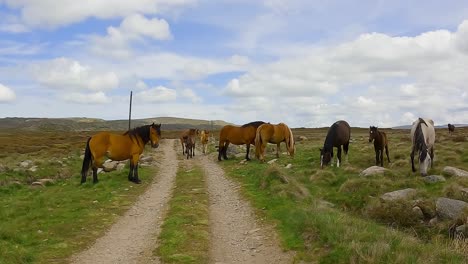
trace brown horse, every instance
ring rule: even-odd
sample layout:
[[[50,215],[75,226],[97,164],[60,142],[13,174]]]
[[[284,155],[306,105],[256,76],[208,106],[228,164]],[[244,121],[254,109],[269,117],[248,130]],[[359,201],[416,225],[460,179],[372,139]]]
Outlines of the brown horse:
[[[128,180],[137,183],[142,183],[138,177],[138,162],[141,155],[147,142],[150,141],[153,148],[158,148],[161,135],[160,128],[162,124],[153,125],[147,125],[135,128],[126,132],[123,134],[115,134],[108,132],[101,132],[89,138],[87,142],[85,152],[81,173],[81,183],[86,182],[87,173],[91,165],[93,173],[93,183],[98,183],[97,172],[97,168],[102,166],[105,157],[106,157],[112,160],[119,161],[130,159],[130,170],[128,176]]]
[[[371,126],[370,125],[369,132],[369,142],[370,142],[374,141],[374,147],[375,151],[376,165],[379,165],[379,162],[381,167],[383,167],[383,152],[385,148],[385,150],[388,162],[389,163],[390,163],[388,147],[388,140],[385,132],[381,131],[379,131],[377,127]]]
[[[341,160],[341,148],[342,144],[346,155],[347,160],[347,156],[349,145],[351,130],[349,124],[345,121],[341,120],[336,122],[329,128],[324,144],[323,148],[319,148],[321,155],[321,168],[323,168],[323,165],[328,165],[333,157],[333,147],[336,147],[338,149],[337,158],[337,167],[339,167]]]
[[[180,136],[180,140],[182,147],[182,153],[183,155],[186,154],[185,146],[184,141],[184,137],[188,137],[189,136],[194,138],[199,134],[199,130],[197,129],[195,129],[191,128],[193,129],[189,129],[182,132]],[[193,141],[193,148],[194,150],[195,148],[195,138]],[[195,153],[193,149],[193,156]]]
[[[207,150],[207,146],[210,134],[210,132],[206,130],[202,130],[200,133],[200,141],[202,145],[202,153],[205,154],[206,154]]]
[[[449,123],[448,126],[449,133],[450,135],[454,133],[455,129],[455,125]]]
[[[190,135],[183,137],[183,143],[185,146],[185,150],[187,159],[192,158],[193,158],[194,154],[195,144],[195,138],[193,135]]]
[[[256,153],[256,157],[262,161],[265,161],[265,150],[267,143],[277,144],[276,153],[276,157],[279,158],[279,150],[281,142],[285,142],[288,152],[292,156],[294,156],[295,146],[293,134],[291,130],[287,125],[283,123],[279,123],[278,125],[268,124],[263,124],[258,127],[256,133],[255,141]]]
[[[246,158],[248,160],[250,160],[249,155],[250,148],[250,144],[255,144],[255,140],[256,132],[257,128],[265,122],[262,121],[256,121],[244,125],[240,127],[229,125],[224,126],[220,131],[219,142],[219,149],[218,160],[221,161],[222,156],[226,161],[227,157],[227,149],[230,143],[237,145],[241,145],[246,144],[247,149]]]

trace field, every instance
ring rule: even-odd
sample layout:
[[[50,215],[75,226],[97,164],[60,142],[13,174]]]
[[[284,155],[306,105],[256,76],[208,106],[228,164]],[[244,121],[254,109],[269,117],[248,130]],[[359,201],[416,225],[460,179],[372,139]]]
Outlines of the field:
[[[460,177],[452,177],[443,173],[445,165],[468,170],[468,128],[457,128],[455,135],[449,135],[446,129],[437,130],[434,167],[428,171],[430,175],[444,175],[446,182],[426,183],[418,173],[412,173],[409,158],[411,144],[408,130],[384,129],[390,141],[390,165],[385,161],[384,165],[388,170],[383,176],[359,177],[361,171],[375,164],[373,144],[368,142],[368,129],[353,128],[348,162],[344,162],[340,168],[334,167],[319,168],[319,149],[322,145],[327,129],[293,129],[295,137],[304,136],[308,139],[296,142],[296,156],[292,158],[284,154],[272,165],[254,160],[242,164],[244,147],[238,149],[239,155],[219,163],[230,177],[242,184],[242,192],[257,210],[258,215],[275,225],[285,249],[297,252],[296,261],[328,263],[380,263],[462,263],[467,261],[468,249],[466,240],[449,238],[449,228],[457,220],[431,221],[435,216],[435,201],[439,196],[468,201],[461,190],[468,187],[468,179]],[[103,184],[94,185],[89,183],[79,186],[79,175],[86,138],[94,132],[22,131],[2,129],[0,133],[0,206],[0,263],[60,263],[102,234],[133,202],[144,191],[154,172],[154,168],[141,168],[142,185],[132,185],[126,180],[127,167],[122,171],[98,176]],[[387,203],[381,201],[380,197],[383,193],[412,187],[418,191],[413,199]],[[200,171],[181,168],[180,176],[196,182],[201,176]],[[54,180],[45,187],[30,186],[32,182],[46,178]],[[179,227],[166,224],[167,232],[160,239],[172,237]],[[165,242],[156,251],[171,257],[171,246]],[[163,138],[177,138],[179,131],[166,131],[162,130]],[[216,138],[210,144],[211,158],[216,159]],[[273,145],[269,145],[266,160],[274,159]],[[411,211],[416,204],[424,214],[419,218]],[[182,248],[191,243],[182,239],[177,247]],[[181,199],[174,201],[184,203],[185,190],[180,190]],[[21,163],[28,160],[33,164],[27,168],[21,167]],[[177,223],[177,211],[170,212]],[[466,222],[467,211],[459,221]],[[293,164],[290,169],[284,168],[288,164]],[[205,254],[198,259],[207,259]],[[173,208],[180,207],[175,202]]]
[[[435,215],[435,200],[440,196],[468,201],[467,197],[462,195],[461,189],[468,187],[468,179],[459,177],[451,177],[441,172],[446,165],[468,170],[468,129],[458,129],[455,135],[449,136],[446,129],[437,130],[434,167],[428,171],[430,175],[445,175],[446,182],[427,184],[418,173],[412,173],[409,155],[411,148],[409,130],[383,129],[388,134],[391,164],[385,161],[384,166],[389,169],[383,176],[359,177],[360,172],[375,164],[373,144],[368,142],[368,129],[353,128],[349,154],[349,161],[340,167],[327,167],[321,170],[320,165],[319,148],[323,146],[327,129],[293,129],[294,137],[305,136],[308,140],[297,142],[296,156],[292,158],[284,154],[273,164],[261,163],[255,159],[247,163],[240,163],[242,156],[222,163],[228,174],[243,184],[245,194],[259,210],[259,212],[276,223],[286,248],[299,251],[300,259],[315,260],[326,263],[337,262],[349,263],[354,262],[392,262],[449,263],[467,261],[461,256],[468,255],[468,248],[466,240],[450,240],[448,229],[455,221],[439,221],[433,224],[428,223]],[[412,187],[417,190],[417,195],[412,200],[383,203],[379,198],[384,193]],[[423,217],[417,217],[411,210],[416,204],[423,210]],[[266,161],[275,158],[272,144]],[[466,222],[467,211],[460,220]],[[293,164],[291,169],[284,168],[289,163]]]

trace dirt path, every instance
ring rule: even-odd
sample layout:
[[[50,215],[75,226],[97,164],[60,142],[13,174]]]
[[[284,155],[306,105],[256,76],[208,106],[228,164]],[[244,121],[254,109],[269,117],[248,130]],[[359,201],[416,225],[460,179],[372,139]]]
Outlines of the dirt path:
[[[199,155],[198,158],[205,172],[208,190],[210,198],[210,204],[211,246],[210,258],[212,263],[292,263],[292,255],[281,250],[273,228],[260,225],[251,207],[238,193],[239,186],[230,180],[226,178],[222,169],[212,157]]]
[[[162,140],[160,148],[163,154],[158,175],[148,189],[126,213],[111,228],[104,236],[100,238],[88,249],[72,257],[71,263],[94,263],[159,263],[159,259],[152,257],[152,252],[156,247],[156,239],[160,231],[161,227],[174,184],[178,165],[178,161],[174,147],[174,140]]]

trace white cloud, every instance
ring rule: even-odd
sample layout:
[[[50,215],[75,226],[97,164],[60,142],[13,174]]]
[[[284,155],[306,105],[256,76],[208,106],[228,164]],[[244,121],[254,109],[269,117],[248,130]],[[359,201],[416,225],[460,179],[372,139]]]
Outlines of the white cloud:
[[[1,24],[0,27],[0,31],[11,33],[22,33],[29,32],[30,30],[29,28],[22,24],[18,23],[9,23],[7,24]]]
[[[14,101],[16,99],[16,95],[14,91],[10,88],[0,83],[0,103],[6,103]]]
[[[69,0],[63,0],[59,1],[51,0],[4,0],[3,2],[9,7],[15,9],[20,9],[20,17],[23,22],[32,27],[53,28],[62,26],[82,21],[90,17],[105,19],[124,17],[136,13],[148,14],[169,13],[195,4],[197,0],[114,0],[110,2],[106,0],[81,1]]]
[[[168,40],[172,38],[168,23],[163,19],[159,19],[155,18],[149,19],[140,14],[133,14],[126,17],[121,23],[119,27],[107,27],[107,35],[101,36],[93,35],[89,37],[91,44],[91,50],[96,54],[108,56],[116,58],[130,58],[133,54],[131,47],[131,42],[136,41],[142,41],[146,38],[161,40]]]
[[[61,57],[49,61],[39,62],[31,67],[33,75],[38,82],[50,88],[65,90],[83,90],[102,91],[112,89],[117,87],[119,83],[119,80],[117,76],[114,72],[100,72],[93,69],[92,67],[80,64],[79,62],[68,58]]]
[[[151,103],[162,102],[166,102],[175,101],[177,97],[177,93],[175,90],[171,89],[162,86],[159,86],[146,90],[138,92],[135,95],[135,101],[139,100],[145,102]]]
[[[140,80],[136,83],[135,87],[139,90],[143,90],[148,89],[148,87],[146,83],[144,81]]]
[[[180,97],[186,98],[192,102],[194,103],[198,103],[202,102],[202,98],[195,93],[192,89],[186,88],[182,90],[180,94],[182,96]]]
[[[110,103],[111,99],[108,97],[102,92],[98,92],[94,93],[87,94],[79,93],[72,93],[64,96],[63,98],[67,101],[75,103],[84,104],[103,104]]]

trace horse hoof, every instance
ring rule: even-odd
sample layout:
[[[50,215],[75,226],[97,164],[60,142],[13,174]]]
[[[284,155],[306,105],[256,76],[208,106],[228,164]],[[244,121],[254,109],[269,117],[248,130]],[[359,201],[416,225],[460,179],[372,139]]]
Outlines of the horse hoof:
[[[132,181],[136,184],[141,184],[141,180],[137,179],[139,180],[137,180]]]

